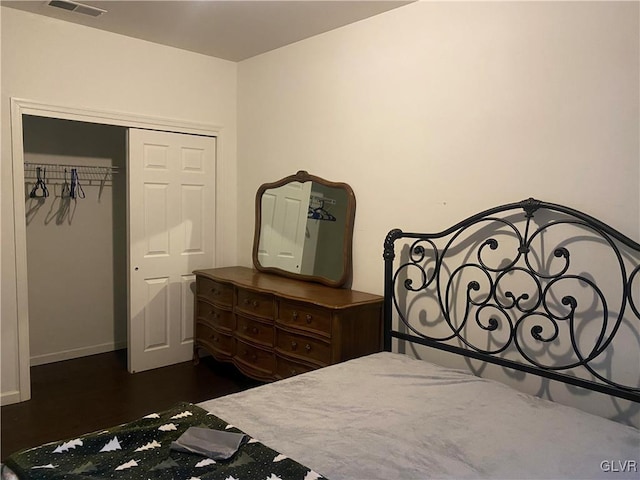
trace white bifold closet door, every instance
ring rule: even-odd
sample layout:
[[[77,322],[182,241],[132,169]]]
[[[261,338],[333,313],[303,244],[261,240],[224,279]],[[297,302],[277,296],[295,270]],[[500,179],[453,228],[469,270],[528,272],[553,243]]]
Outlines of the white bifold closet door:
[[[128,142],[129,164],[129,286],[129,371],[133,373],[190,360],[193,354],[194,269],[214,267],[214,235],[216,138],[129,128]]]

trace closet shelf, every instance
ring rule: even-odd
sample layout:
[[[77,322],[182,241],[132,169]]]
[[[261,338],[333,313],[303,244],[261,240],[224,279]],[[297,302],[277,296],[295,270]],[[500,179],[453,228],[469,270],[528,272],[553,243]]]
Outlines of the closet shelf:
[[[312,206],[325,205],[334,205],[336,204],[336,200],[316,194],[312,193],[310,196],[310,203]]]
[[[95,166],[89,165],[55,164],[24,162],[24,176],[25,180],[36,180],[38,177],[38,168],[40,168],[42,179],[47,183],[59,184],[70,181],[72,169],[76,170],[79,181],[87,185],[98,184],[102,185],[111,184],[113,179],[113,175],[118,173],[118,167],[114,166]]]

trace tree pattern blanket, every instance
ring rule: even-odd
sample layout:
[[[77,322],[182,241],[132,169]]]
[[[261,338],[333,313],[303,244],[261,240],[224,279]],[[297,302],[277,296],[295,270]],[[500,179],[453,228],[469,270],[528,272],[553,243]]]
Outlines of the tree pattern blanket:
[[[170,449],[171,444],[191,426],[243,433],[239,429],[199,407],[189,403],[181,403],[166,411],[151,414],[133,422],[66,441],[47,444],[13,454],[5,462],[21,479],[46,480],[90,480],[101,479],[144,480],[309,480],[324,479],[321,475],[250,437],[229,460],[217,461],[195,454],[180,452]]]

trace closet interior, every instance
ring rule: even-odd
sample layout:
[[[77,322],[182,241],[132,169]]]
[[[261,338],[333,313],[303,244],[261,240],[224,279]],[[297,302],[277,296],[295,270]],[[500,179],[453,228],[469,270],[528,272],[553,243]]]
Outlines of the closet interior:
[[[126,142],[127,128],[123,127],[24,115],[23,122],[24,171],[28,277],[30,358],[32,366],[125,348],[127,344],[127,221]]]

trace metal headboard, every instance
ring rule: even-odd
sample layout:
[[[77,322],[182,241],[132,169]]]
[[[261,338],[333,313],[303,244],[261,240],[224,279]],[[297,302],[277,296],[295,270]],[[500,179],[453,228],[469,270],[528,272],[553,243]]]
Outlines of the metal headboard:
[[[384,242],[385,277],[384,348],[390,352],[393,338],[420,344],[622,398],[640,402],[640,385],[620,383],[607,377],[600,368],[604,358],[613,355],[613,342],[623,323],[640,333],[640,314],[638,310],[640,245],[603,222],[571,208],[530,198],[524,201],[499,206],[474,215],[439,233],[409,233],[396,229],[390,231]],[[599,285],[589,272],[574,272],[572,253],[580,240],[555,242],[551,256],[537,250],[548,231],[560,225],[585,232],[611,253],[615,270],[615,281]],[[551,348],[562,335],[569,345],[569,358],[552,365],[537,360],[530,352]],[[555,290],[566,280],[574,282],[583,290],[587,289],[597,305],[584,305],[571,293],[556,295]],[[432,310],[420,310],[420,320],[407,313],[408,295],[430,297]],[[502,339],[489,347],[464,337],[471,328],[489,337],[501,331]],[[589,329],[596,325],[595,341],[586,349],[580,340],[584,311],[588,311]],[[509,276],[521,276],[529,286],[525,291],[515,293],[502,287]],[[446,331],[441,335],[430,334],[425,326],[436,318]],[[544,256],[557,263],[552,272],[540,267],[545,261]],[[461,281],[464,271],[479,276],[479,280]],[[485,260],[487,256],[496,255],[502,260],[496,266]],[[628,367],[637,379],[640,369],[640,362]],[[404,248],[396,260],[396,243],[401,240]],[[450,260],[456,256],[464,259],[451,267]],[[617,286],[614,294],[608,294],[612,282]],[[593,265],[598,267],[598,258],[593,258]],[[393,329],[395,317],[398,327]]]

